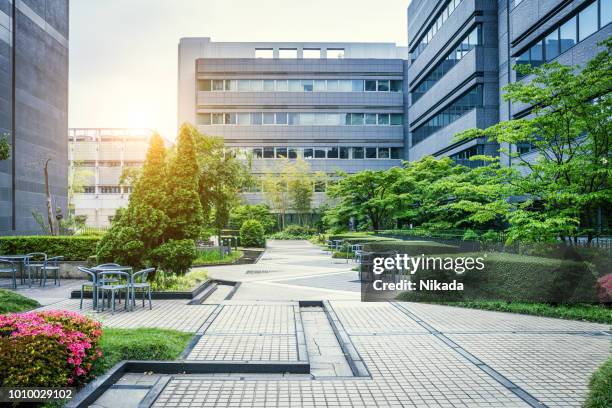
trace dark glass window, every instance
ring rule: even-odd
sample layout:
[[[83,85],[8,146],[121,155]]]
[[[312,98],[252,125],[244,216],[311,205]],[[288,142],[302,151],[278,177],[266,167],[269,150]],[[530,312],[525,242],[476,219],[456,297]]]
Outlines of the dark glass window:
[[[363,159],[364,157],[364,148],[362,147],[352,147],[352,159]]]
[[[364,149],[366,150],[365,155],[366,159],[376,159],[377,157],[377,148],[373,147],[368,147]]]
[[[547,62],[555,58],[559,55],[559,46],[558,31],[556,30],[551,33],[545,37],[544,41],[545,47],[545,55]]]
[[[288,158],[291,159],[296,159],[298,155],[297,153],[297,149],[295,148],[289,148],[288,151]]]
[[[389,80],[379,80],[378,83],[378,88],[377,88],[379,92],[388,92],[389,90]]]
[[[326,158],[326,149],[324,148],[315,148],[314,157],[317,158]]]
[[[375,80],[366,80],[365,83],[365,91],[372,92],[376,91],[377,87],[377,81]]]
[[[376,114],[372,114],[368,113],[366,114],[365,115],[365,124],[368,125],[376,125],[377,123],[377,118]]]
[[[263,157],[262,148],[254,148],[253,151],[253,158],[257,159],[261,159]]]
[[[276,148],[276,158],[287,158],[287,148]]]
[[[351,125],[355,125],[359,126],[364,125],[364,114],[360,113],[352,113],[351,116]]]
[[[332,147],[328,149],[327,154],[327,158],[333,159],[337,159],[339,156],[339,152],[337,147]]]
[[[389,114],[378,114],[378,125],[389,125]]]
[[[307,159],[312,159],[313,157],[313,149],[311,148],[305,148],[304,151],[304,158]]]
[[[390,90],[393,92],[401,92],[402,90],[402,80],[391,80],[390,83]]]
[[[393,125],[402,125],[403,123],[403,115],[401,114],[391,114],[391,120],[390,124]]]
[[[263,152],[263,158],[274,158],[274,148],[272,147],[264,147]]]
[[[378,148],[378,158],[381,159],[389,159],[390,157],[390,155],[389,148]]]
[[[402,149],[398,147],[392,147],[391,150],[391,159],[400,159],[402,154]]]
[[[349,157],[349,147],[340,147],[339,154],[339,158],[342,159],[348,159]]]
[[[577,43],[577,36],[576,17],[569,20],[560,27],[560,52],[562,53],[569,49]]]

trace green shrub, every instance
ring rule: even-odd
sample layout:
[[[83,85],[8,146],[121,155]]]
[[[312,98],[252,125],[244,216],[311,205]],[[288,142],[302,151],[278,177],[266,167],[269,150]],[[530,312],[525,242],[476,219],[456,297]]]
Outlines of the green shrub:
[[[153,291],[186,292],[191,291],[205,282],[208,278],[207,272],[201,269],[199,270],[192,270],[184,275],[178,275],[162,271],[156,272],[154,280],[151,282]]]
[[[189,239],[183,240],[170,240],[151,251],[150,256],[150,260],[153,266],[164,271],[181,275],[189,270],[194,260],[197,256],[197,252],[194,241]]]
[[[452,300],[492,300],[512,302],[579,303],[596,302],[596,275],[591,265],[583,262],[529,256],[505,253],[461,253],[438,254],[440,258],[452,257],[450,258],[484,257],[484,269],[480,270],[474,269],[459,275],[452,271],[444,271],[429,269],[421,270],[412,276],[418,281],[433,279],[443,282],[454,280],[464,283],[464,290],[451,293],[441,292],[404,294],[401,299],[446,301],[451,294]]]
[[[240,229],[240,233],[241,245],[244,247],[265,247],[265,234],[264,229],[260,222],[253,220],[248,220],[243,223]]]
[[[138,268],[144,266],[144,262],[146,254],[145,246],[137,230],[130,226],[125,226],[119,222],[115,222],[112,227],[102,238],[99,242],[97,248],[97,263],[103,263],[112,262],[132,266]]]
[[[317,230],[311,227],[296,225],[288,225],[283,231],[270,235],[270,239],[288,240],[297,239],[309,239],[318,234]]]
[[[427,255],[444,254],[459,252],[459,248],[455,246],[440,243],[432,241],[399,241],[368,242],[363,245],[364,251],[377,253],[392,252],[406,253],[411,256],[418,256],[423,254]]]
[[[0,238],[0,254],[25,254],[35,252],[43,252],[50,256],[64,256],[64,260],[70,261],[75,260],[86,260],[88,257],[96,254],[96,248],[101,237],[93,236],[9,236]]]
[[[612,406],[612,358],[609,358],[592,376],[589,383],[589,393],[586,401],[584,405],[585,408],[608,408]]]
[[[256,220],[260,222],[264,228],[266,234],[271,234],[277,227],[277,217],[272,213],[267,205],[263,204],[259,204],[255,205],[241,205],[236,207],[231,210],[229,221],[230,228],[238,231],[246,220]]]
[[[32,309],[41,305],[35,300],[31,299],[9,290],[4,289],[0,289],[0,314],[7,313],[13,313],[20,312]]]
[[[464,234],[462,239],[464,240],[462,241],[475,241],[479,239],[479,237],[477,233],[473,230],[471,229],[467,229]]]

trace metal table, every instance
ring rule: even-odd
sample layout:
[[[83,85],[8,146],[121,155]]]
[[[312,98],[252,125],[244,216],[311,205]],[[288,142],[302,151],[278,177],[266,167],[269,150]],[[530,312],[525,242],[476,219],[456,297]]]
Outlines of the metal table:
[[[24,282],[24,266],[25,260],[27,257],[27,255],[0,255],[0,259],[5,259],[11,261],[17,261],[18,268],[21,281],[22,285]],[[31,287],[31,277],[29,278],[30,282],[29,281]]]
[[[126,272],[131,276],[133,268],[129,266],[106,266],[102,267],[94,267],[90,269],[95,273],[96,277],[96,281],[94,287],[92,297],[93,295],[93,306],[97,311],[97,303],[98,299],[97,288],[99,281],[98,274],[102,272]],[[129,297],[124,300],[127,302],[129,301]]]

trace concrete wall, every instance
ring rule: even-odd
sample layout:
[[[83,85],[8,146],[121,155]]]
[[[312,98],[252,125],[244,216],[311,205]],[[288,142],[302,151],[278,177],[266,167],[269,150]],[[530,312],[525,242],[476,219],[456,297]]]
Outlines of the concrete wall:
[[[62,213],[66,216],[68,175],[67,122],[68,80],[68,0],[0,0],[0,113],[0,132],[10,132],[9,139],[13,142],[11,160],[0,162],[0,234],[18,234],[41,233],[40,229],[31,214],[33,210],[46,214],[46,201],[43,168],[45,161],[49,158],[49,180],[54,206],[62,208]]]

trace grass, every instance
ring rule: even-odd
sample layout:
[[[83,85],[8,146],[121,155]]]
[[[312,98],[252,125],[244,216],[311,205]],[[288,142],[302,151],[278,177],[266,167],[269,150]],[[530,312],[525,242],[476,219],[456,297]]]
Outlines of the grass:
[[[204,270],[193,270],[183,275],[167,274],[162,271],[156,272],[155,279],[152,283],[152,290],[157,291],[190,291],[208,279],[207,272]]]
[[[131,329],[105,328],[99,342],[103,355],[98,366],[96,368],[95,372],[98,376],[122,360],[173,360],[177,358],[185,348],[192,337],[192,333],[186,333],[173,330],[146,328]]]
[[[29,310],[40,306],[40,304],[35,300],[28,298],[10,290],[0,289],[0,314],[9,313],[21,312]]]
[[[204,250],[199,252],[198,256],[192,263],[192,265],[215,265],[232,264],[243,256],[243,252],[238,250],[234,250],[229,254],[222,258],[221,257],[219,250]]]
[[[510,303],[503,301],[459,301],[457,302],[435,302],[452,306],[514,313],[557,318],[595,322],[608,324],[612,324],[612,309],[604,305],[593,305],[583,304],[554,306],[549,304],[539,303],[528,303],[514,302]]]
[[[592,376],[589,383],[589,393],[586,401],[584,405],[585,408],[607,408],[612,407],[612,358],[609,358]]]

